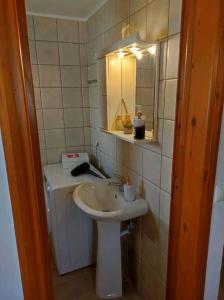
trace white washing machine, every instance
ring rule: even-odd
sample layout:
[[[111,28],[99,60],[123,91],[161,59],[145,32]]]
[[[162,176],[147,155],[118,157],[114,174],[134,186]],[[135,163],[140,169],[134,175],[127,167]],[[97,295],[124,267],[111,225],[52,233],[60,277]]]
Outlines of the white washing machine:
[[[61,164],[57,164],[53,165],[48,165],[44,166],[45,195],[48,221],[48,229],[52,236],[54,254],[57,267],[59,274],[63,274],[95,263],[93,247],[94,242],[93,231],[93,220],[91,219],[78,208],[74,202],[72,197],[74,189],[80,184],[86,182],[92,182],[102,180],[91,175],[82,175],[74,178],[70,173],[71,169],[63,169]],[[102,176],[102,174],[91,165],[91,169]]]

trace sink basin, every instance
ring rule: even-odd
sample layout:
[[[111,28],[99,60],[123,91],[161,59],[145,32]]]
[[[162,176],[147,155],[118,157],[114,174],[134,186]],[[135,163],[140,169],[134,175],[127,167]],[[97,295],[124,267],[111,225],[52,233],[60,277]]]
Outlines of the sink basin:
[[[147,213],[148,207],[146,200],[139,198],[132,202],[127,202],[124,198],[123,194],[116,188],[108,184],[108,181],[104,180],[95,183],[85,183],[76,188],[73,193],[73,198],[77,206],[84,212],[97,221],[98,235],[97,260],[96,289],[97,296],[102,299],[122,298],[122,280],[121,247],[121,222],[130,219],[138,217]]]
[[[99,183],[95,184],[91,183],[86,183],[81,185],[75,189],[74,194],[74,200],[78,207],[94,219],[106,222],[123,221],[140,216],[146,213],[148,209],[147,203],[144,199],[138,198],[132,202],[128,202],[124,199],[123,194],[113,187],[109,185],[105,182],[106,183]]]

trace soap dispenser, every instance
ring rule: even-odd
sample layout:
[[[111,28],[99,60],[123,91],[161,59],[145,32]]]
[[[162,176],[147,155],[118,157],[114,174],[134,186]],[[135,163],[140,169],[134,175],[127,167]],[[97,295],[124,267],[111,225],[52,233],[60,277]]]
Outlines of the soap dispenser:
[[[127,202],[130,202],[135,201],[136,198],[135,193],[135,188],[129,177],[128,176],[126,184],[124,184],[124,197]]]

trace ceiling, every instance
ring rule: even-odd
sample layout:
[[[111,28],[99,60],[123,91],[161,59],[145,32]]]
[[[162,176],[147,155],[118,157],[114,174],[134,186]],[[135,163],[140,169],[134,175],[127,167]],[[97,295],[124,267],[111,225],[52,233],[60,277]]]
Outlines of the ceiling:
[[[107,0],[26,0],[26,9],[27,13],[46,16],[58,17],[62,17],[70,19],[75,19],[85,21],[101,7]]]

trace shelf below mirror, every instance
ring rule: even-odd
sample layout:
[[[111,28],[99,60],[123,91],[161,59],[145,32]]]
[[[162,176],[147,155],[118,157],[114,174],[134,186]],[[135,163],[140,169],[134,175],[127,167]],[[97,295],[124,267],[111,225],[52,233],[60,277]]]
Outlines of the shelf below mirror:
[[[145,134],[145,139],[140,139],[138,140],[134,138],[134,134],[124,134],[123,131],[107,130],[104,131],[115,136],[120,139],[133,144],[141,144],[154,143],[157,141],[153,139],[153,135],[152,131],[146,131]]]

